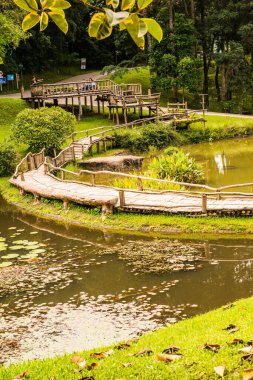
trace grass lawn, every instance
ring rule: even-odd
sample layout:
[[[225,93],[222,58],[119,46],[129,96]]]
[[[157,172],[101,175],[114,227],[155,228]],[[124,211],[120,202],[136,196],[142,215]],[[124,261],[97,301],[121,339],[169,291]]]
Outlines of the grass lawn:
[[[224,379],[243,379],[244,369],[249,369],[247,373],[253,375],[252,356],[238,350],[247,346],[247,342],[252,341],[253,321],[253,299],[249,298],[210,312],[206,314],[189,319],[144,335],[136,342],[128,342],[129,346],[109,347],[57,357],[50,359],[32,361],[16,365],[12,365],[8,368],[0,367],[0,379],[11,380],[16,376],[27,371],[25,379],[38,380],[46,380],[50,379],[59,380],[85,379],[106,380],[127,380],[131,379],[146,380],[191,380],[217,379],[221,377],[214,370],[224,370]],[[178,347],[180,351],[168,356],[159,355],[165,350],[170,351],[170,347]],[[235,325],[238,330],[230,334],[231,329],[225,330],[231,324]],[[100,352],[101,360],[89,354]],[[208,349],[202,349],[205,344],[210,345]],[[73,362],[74,354],[76,357],[74,361],[79,361],[80,365]],[[241,339],[236,345],[234,339]],[[244,377],[249,380],[253,377]],[[107,355],[108,350],[113,350]],[[148,350],[150,354],[144,354]]]

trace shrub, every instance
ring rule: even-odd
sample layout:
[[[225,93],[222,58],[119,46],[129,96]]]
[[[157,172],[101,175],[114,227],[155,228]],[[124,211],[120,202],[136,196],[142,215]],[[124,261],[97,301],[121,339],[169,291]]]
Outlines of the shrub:
[[[0,177],[8,176],[9,175],[14,173],[15,167],[17,163],[17,153],[15,149],[11,144],[7,143],[5,144],[1,144],[0,147]]]
[[[148,166],[149,174],[152,177],[157,176],[158,178],[190,183],[203,183],[203,174],[200,165],[188,154],[181,151],[176,151],[169,155],[162,155],[159,157],[152,160]]]
[[[155,124],[149,124],[139,129],[135,128],[131,130],[120,130],[114,132],[115,142],[116,146],[120,148],[126,148],[132,151],[145,151],[149,149],[149,145],[155,147],[159,149],[163,148],[173,143],[174,144],[179,141],[179,135],[170,125],[163,123],[159,123]]]
[[[47,153],[52,153],[54,149],[59,150],[66,137],[73,131],[75,122],[75,117],[59,107],[53,107],[51,108],[27,109],[19,113],[15,121],[12,131],[14,139],[18,142],[28,144],[30,149],[34,152],[37,152],[43,148],[45,148]]]

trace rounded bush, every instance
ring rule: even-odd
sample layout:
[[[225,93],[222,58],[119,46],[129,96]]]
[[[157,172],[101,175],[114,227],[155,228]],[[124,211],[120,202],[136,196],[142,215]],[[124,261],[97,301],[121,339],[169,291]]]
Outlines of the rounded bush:
[[[7,143],[8,144],[4,144],[0,145],[0,177],[8,176],[9,175],[13,174],[14,171],[17,163],[17,153],[15,149],[12,145]]]
[[[59,107],[53,107],[49,108],[31,109],[26,109],[18,114],[13,127],[12,132],[14,139],[19,143],[23,143],[28,144],[30,151],[37,152],[43,148],[47,149],[45,153],[52,154],[54,149],[59,150],[66,137],[73,131],[76,120],[73,115]]]

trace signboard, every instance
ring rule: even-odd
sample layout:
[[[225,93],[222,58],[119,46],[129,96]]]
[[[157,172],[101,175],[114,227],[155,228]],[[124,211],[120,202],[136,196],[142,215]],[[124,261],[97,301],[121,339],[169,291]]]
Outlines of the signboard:
[[[81,69],[84,70],[86,69],[86,58],[81,58]]]
[[[14,74],[8,74],[7,77],[7,81],[14,81],[15,77]]]
[[[0,84],[6,84],[7,83],[7,79],[4,77],[0,77]]]

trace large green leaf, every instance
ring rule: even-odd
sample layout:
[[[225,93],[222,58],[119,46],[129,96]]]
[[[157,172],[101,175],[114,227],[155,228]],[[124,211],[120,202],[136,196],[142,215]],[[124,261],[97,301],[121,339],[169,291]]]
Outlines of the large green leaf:
[[[71,5],[68,1],[64,0],[40,0],[41,4],[43,8],[50,8],[67,9],[71,7]]]
[[[14,0],[15,4],[21,8],[29,12],[35,11],[38,10],[38,5],[36,0]]]
[[[135,0],[122,0],[121,7],[121,8],[123,11],[126,10],[130,9],[134,6],[135,2]]]
[[[159,43],[162,40],[163,36],[163,32],[160,26],[154,19],[148,18],[142,18],[141,20],[146,24],[148,31]]]
[[[107,8],[104,8],[107,19],[109,26],[114,26],[119,24],[125,20],[129,17],[129,12],[124,11],[118,12],[114,12],[111,10]]]
[[[141,10],[147,7],[153,0],[138,0],[137,3],[139,9]]]
[[[106,38],[111,35],[112,32],[112,28],[108,23],[106,15],[102,12],[94,14],[90,21],[88,29],[88,32],[90,37],[94,37],[99,40]]]
[[[127,22],[124,23],[128,32],[132,38],[133,40],[140,49],[144,50],[145,44],[145,40],[143,36],[142,37],[138,37],[139,31],[139,17],[135,14],[133,14],[126,20],[129,21],[130,18],[132,22]]]
[[[40,31],[41,31],[45,30],[48,25],[48,20],[49,22],[48,16],[46,12],[42,12],[40,18]]]
[[[48,14],[54,22],[59,28],[63,32],[66,34],[68,30],[68,24],[65,18],[62,14],[54,12],[48,12]]]
[[[107,6],[111,6],[115,9],[117,8],[119,4],[119,0],[106,0],[106,4]]]
[[[148,32],[148,28],[144,21],[141,18],[139,21],[139,28],[138,37],[142,37]]]
[[[22,28],[25,32],[26,31],[32,28],[37,24],[40,22],[40,15],[36,13],[29,13],[23,20],[22,24]]]

